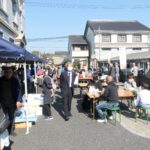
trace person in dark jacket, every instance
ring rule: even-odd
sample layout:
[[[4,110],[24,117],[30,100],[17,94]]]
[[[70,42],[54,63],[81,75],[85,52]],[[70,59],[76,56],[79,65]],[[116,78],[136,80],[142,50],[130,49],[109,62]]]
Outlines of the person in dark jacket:
[[[102,91],[103,88],[102,85],[101,81],[98,79],[98,76],[94,76],[96,77],[93,77],[94,83],[95,88],[101,91]]]
[[[62,96],[64,104],[64,110],[65,120],[67,121],[70,119],[68,118],[72,116],[71,111],[71,105],[73,93],[74,83],[76,75],[74,71],[73,70],[73,64],[70,62],[69,61],[66,65],[66,67],[62,73],[61,72],[60,81],[60,86],[62,94]]]
[[[8,114],[10,121],[10,126],[8,128],[9,134],[13,134],[14,133],[12,129],[13,129],[14,117],[14,115],[16,108],[19,108],[21,104],[20,105],[21,99],[21,91],[19,82],[13,75],[13,71],[12,67],[6,67],[4,70],[4,77],[3,75],[0,79],[0,102],[5,113]]]
[[[112,76],[113,78],[113,80],[115,80],[116,74],[114,65],[111,63],[109,65],[109,71],[108,75]]]
[[[100,102],[96,107],[97,113],[98,111],[99,119],[96,121],[100,122],[104,122],[106,121],[105,119],[106,117],[103,111],[106,109],[110,108],[114,106],[118,106],[118,94],[117,87],[114,82],[113,79],[113,77],[111,76],[107,76],[106,80],[108,85],[105,90],[102,96],[100,97],[103,98],[104,102]],[[112,113],[111,111],[107,111],[107,112],[109,119],[113,119],[112,117]]]
[[[51,79],[48,75],[48,71],[45,71],[45,76],[43,82],[43,90],[44,98],[43,113],[44,117],[45,115],[45,120],[52,120],[53,119],[51,111],[51,97],[52,91],[51,93],[52,87]]]

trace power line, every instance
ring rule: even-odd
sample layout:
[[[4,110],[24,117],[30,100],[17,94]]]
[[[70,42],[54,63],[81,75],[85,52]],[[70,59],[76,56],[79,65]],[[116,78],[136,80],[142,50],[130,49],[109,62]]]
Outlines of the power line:
[[[54,40],[67,39],[69,37],[67,36],[61,36],[57,37],[51,37],[43,38],[39,38],[27,39],[27,42],[34,42],[43,41]]]
[[[67,47],[68,46],[64,47],[56,47],[58,46],[54,47],[56,46],[52,47],[54,46],[50,47],[52,46],[46,46],[48,47],[44,46],[45,47],[41,46],[28,46],[28,48],[34,48],[47,49],[66,49]]]
[[[131,6],[127,5],[123,4],[125,5],[117,5],[113,6],[111,5],[97,4],[99,3],[95,4],[91,3],[92,4],[86,3],[81,3],[83,4],[75,3],[69,3],[71,2],[67,3],[63,2],[64,3],[60,2],[39,2],[35,1],[37,2],[26,2],[26,5],[30,6],[39,7],[46,7],[57,8],[78,9],[107,9],[105,10],[111,9],[115,10],[122,9],[133,9],[131,10],[135,9],[133,10],[138,9],[150,9],[150,4],[138,4]]]

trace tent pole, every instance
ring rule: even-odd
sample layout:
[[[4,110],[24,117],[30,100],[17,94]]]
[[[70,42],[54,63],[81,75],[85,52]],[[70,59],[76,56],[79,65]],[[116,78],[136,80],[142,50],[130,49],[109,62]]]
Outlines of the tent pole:
[[[34,85],[35,83],[36,93],[37,95],[37,80],[36,69],[36,65],[37,67],[36,62],[34,62],[34,68],[35,78]]]
[[[26,101],[25,102],[26,106],[25,104],[26,116],[26,134],[29,134],[29,129],[28,116],[28,105],[27,98],[28,94],[27,96],[28,93],[27,88],[27,74],[26,65],[26,61],[24,64],[24,78],[25,92],[25,99]]]

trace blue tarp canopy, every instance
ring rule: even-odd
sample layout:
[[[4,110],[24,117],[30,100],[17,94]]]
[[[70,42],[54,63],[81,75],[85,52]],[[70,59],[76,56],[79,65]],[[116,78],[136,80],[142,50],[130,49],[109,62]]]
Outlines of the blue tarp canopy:
[[[0,39],[0,61],[2,62],[6,61],[4,62],[12,62],[10,61],[17,62],[22,62],[26,61],[27,62],[31,62],[36,61],[37,63],[40,59],[36,56],[32,54],[25,49],[20,47],[1,38]]]

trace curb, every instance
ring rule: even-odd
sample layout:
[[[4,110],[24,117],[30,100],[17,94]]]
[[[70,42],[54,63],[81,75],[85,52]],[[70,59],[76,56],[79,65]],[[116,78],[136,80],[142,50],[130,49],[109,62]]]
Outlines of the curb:
[[[145,127],[146,130],[143,129],[145,128],[141,125],[140,127],[141,131],[136,128],[136,127],[133,126],[135,125],[132,125],[132,128],[130,124],[129,126],[129,122],[128,124],[129,121],[130,123],[131,124],[134,124],[126,117],[122,115],[121,116],[121,120],[120,125],[130,132],[141,137],[145,138],[150,139],[150,134],[149,136],[144,133],[144,132],[148,130],[149,126],[148,124],[146,129]],[[138,130],[139,132],[136,131]],[[138,123],[137,121],[136,123]]]

